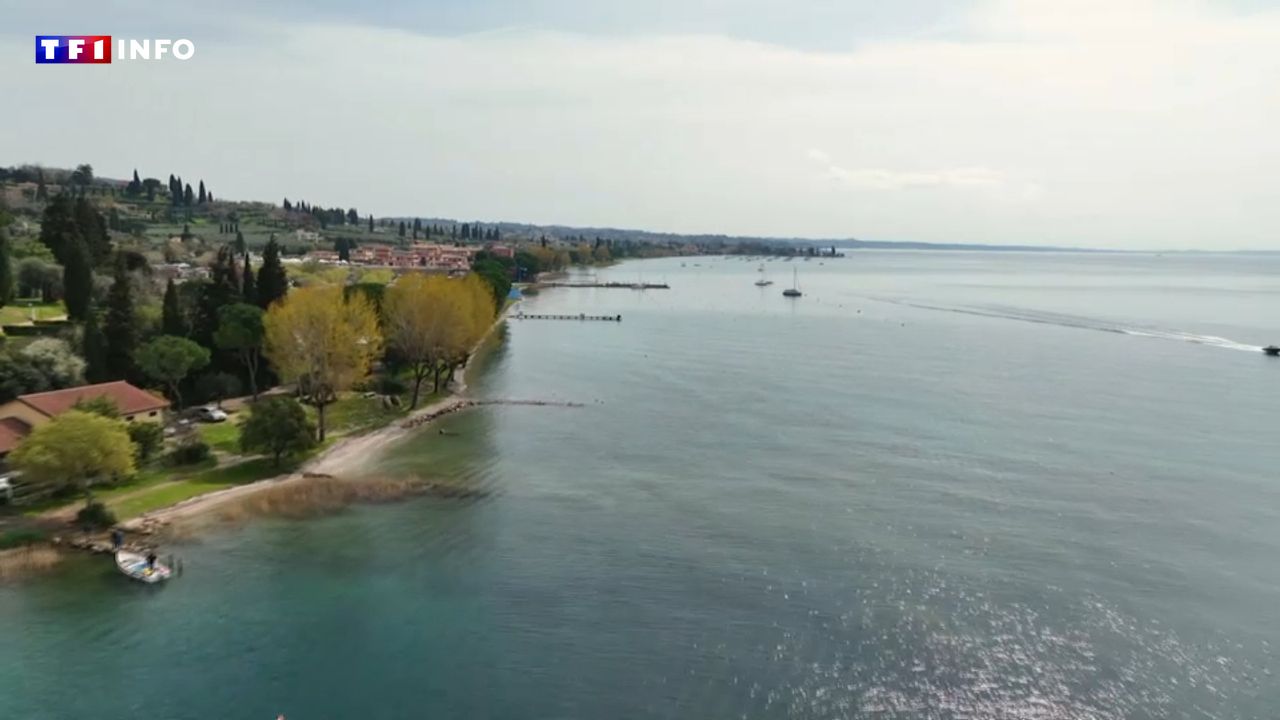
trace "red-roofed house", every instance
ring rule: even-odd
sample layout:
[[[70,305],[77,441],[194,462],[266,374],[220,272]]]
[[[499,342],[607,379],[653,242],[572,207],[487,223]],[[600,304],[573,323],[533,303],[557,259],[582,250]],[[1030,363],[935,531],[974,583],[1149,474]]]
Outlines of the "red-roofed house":
[[[128,422],[136,420],[162,422],[164,412],[170,405],[169,401],[123,381],[117,381],[24,395],[0,406],[0,457],[6,455],[35,427],[72,408],[80,402],[106,397],[114,401],[122,419]]]

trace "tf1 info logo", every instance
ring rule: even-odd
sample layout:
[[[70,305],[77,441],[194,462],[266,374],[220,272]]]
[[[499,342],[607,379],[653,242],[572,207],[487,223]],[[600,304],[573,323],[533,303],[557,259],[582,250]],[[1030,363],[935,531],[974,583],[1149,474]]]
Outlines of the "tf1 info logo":
[[[114,43],[111,35],[36,35],[35,40],[35,60],[37,64],[109,64],[113,62],[113,46],[115,58],[122,60],[160,60],[169,57],[179,60],[189,60],[195,53],[194,43],[187,39],[129,39],[119,39]]]

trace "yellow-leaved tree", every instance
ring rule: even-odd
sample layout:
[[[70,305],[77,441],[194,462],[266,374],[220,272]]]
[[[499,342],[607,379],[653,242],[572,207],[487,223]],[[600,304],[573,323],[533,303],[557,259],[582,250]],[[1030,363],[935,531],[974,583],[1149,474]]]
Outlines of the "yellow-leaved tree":
[[[446,382],[451,379],[454,369],[464,363],[469,353],[492,323],[495,310],[491,293],[482,279],[472,274],[462,279],[452,279],[445,276],[411,273],[403,276],[387,289],[383,302],[384,325],[388,344],[409,368],[413,377],[412,408],[418,405],[422,383],[430,376],[434,376],[434,391],[439,392],[442,374],[448,373]]]
[[[382,354],[382,340],[375,312],[363,293],[354,293],[345,298],[343,288],[336,285],[319,285],[297,289],[269,308],[264,318],[265,354],[283,379],[296,382],[302,397],[317,408],[317,440],[325,439],[325,408],[337,399],[338,394],[367,377],[373,362]]]

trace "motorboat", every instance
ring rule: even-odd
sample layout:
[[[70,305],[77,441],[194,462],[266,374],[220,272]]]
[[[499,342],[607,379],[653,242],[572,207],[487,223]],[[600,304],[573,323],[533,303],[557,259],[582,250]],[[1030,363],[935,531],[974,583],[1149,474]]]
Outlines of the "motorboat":
[[[115,559],[118,569],[127,576],[135,580],[149,584],[154,584],[170,579],[173,571],[167,566],[157,561],[149,563],[147,555],[121,550],[116,552]]]

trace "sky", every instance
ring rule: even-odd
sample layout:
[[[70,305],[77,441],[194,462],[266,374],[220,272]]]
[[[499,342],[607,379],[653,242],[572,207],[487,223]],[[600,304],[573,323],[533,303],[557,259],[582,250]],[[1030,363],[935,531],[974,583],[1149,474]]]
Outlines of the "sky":
[[[1262,0],[518,0],[426,1],[293,0],[186,3],[0,0],[0,164],[93,165],[99,175],[201,178],[218,197],[354,206],[363,214],[616,227],[690,233],[1157,249],[1280,249],[1280,9]],[[196,56],[185,62],[119,62],[106,66],[47,66],[33,63],[34,34],[108,34],[125,38],[186,37],[196,44]]]

